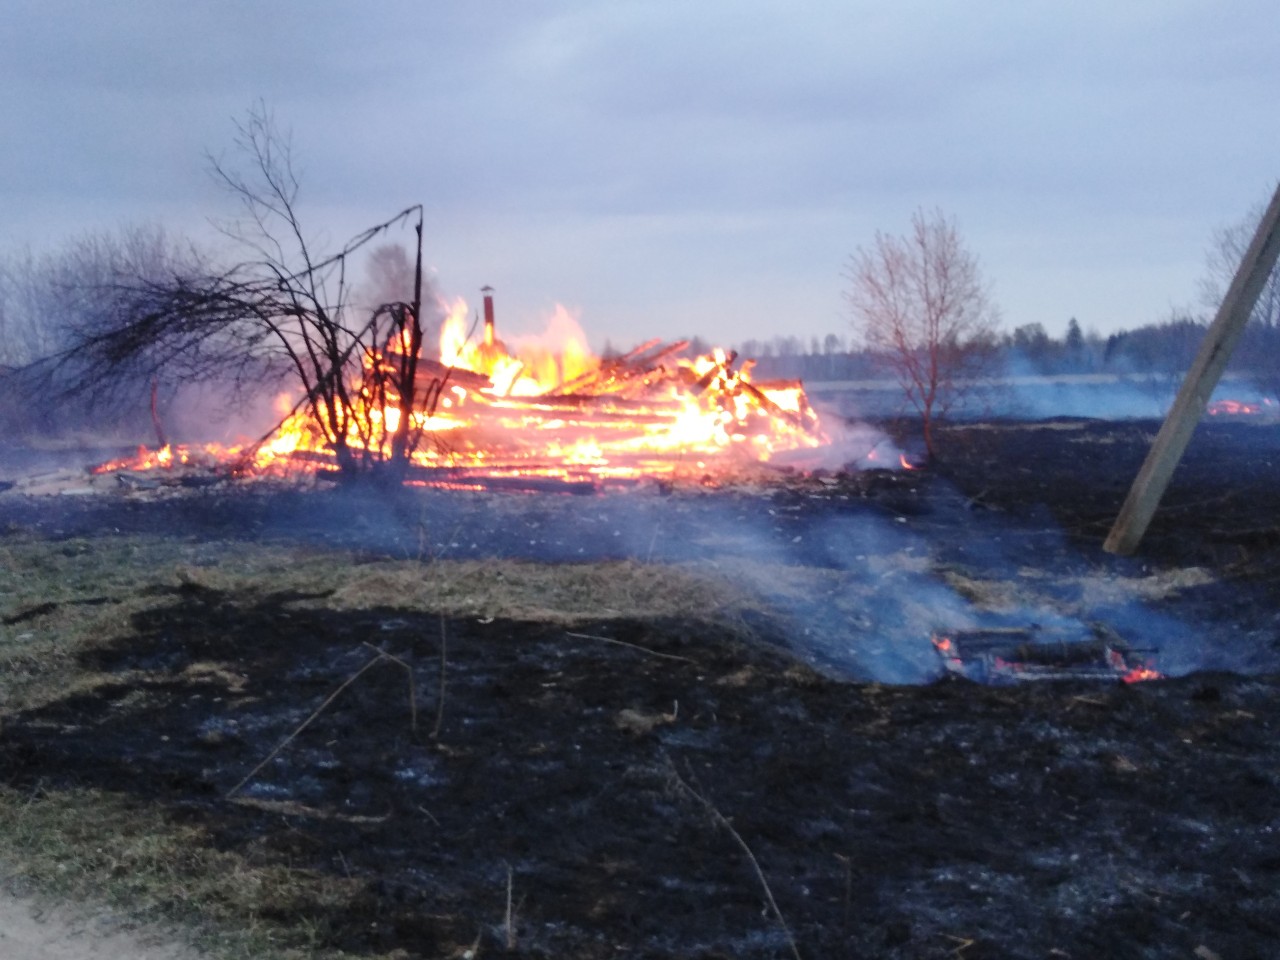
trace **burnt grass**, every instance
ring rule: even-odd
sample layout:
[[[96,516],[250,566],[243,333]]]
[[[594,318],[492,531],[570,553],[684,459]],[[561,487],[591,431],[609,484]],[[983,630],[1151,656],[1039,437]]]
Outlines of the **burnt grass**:
[[[345,880],[350,894],[339,902],[299,897],[263,909],[270,918],[319,930],[318,948],[359,956],[694,957],[1078,958],[1275,957],[1280,951],[1280,683],[1274,674],[1201,673],[1143,684],[1065,682],[991,688],[956,679],[896,687],[817,673],[789,656],[787,636],[750,636],[697,622],[605,619],[568,630],[548,623],[446,618],[392,607],[339,611],[309,608],[300,595],[238,596],[192,582],[166,589],[126,636],[84,652],[82,666],[105,675],[99,684],[1,719],[0,778],[33,796],[68,787],[109,790],[200,828],[210,844],[254,862]],[[649,489],[614,498],[225,489],[157,502],[55,498],[4,501],[0,525],[50,539],[135,532],[308,542],[401,556],[420,551],[423,523],[458,555],[524,556],[558,564],[647,551],[655,559],[687,559],[707,550],[689,529],[767,513],[787,543],[842,515],[866,513],[919,529],[953,562],[969,562],[995,530],[1004,565],[1050,572],[1093,564],[1124,574],[1149,567],[1202,566],[1215,576],[1176,601],[1172,615],[1247,631],[1274,661],[1280,506],[1280,427],[1209,423],[1201,427],[1138,557],[1106,557],[1099,548],[1158,423],[1099,423],[952,427],[939,462],[913,474],[873,474],[791,482],[763,493],[707,492],[705,509]],[[646,535],[680,503],[679,535]],[[236,786],[285,736],[315,718],[241,787]],[[368,644],[395,657],[378,660],[317,714],[325,699],[378,655]],[[443,637],[447,645],[443,711],[438,689]]]

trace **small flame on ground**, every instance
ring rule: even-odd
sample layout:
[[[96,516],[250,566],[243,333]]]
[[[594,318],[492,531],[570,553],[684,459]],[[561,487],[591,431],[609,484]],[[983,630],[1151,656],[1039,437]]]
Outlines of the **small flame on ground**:
[[[1162,679],[1163,675],[1157,671],[1148,667],[1136,667],[1126,673],[1121,677],[1122,681],[1128,684],[1153,680]]]
[[[1257,402],[1250,402],[1227,399],[1212,402],[1207,405],[1206,411],[1209,416],[1260,416],[1265,414],[1274,417],[1280,414],[1280,404],[1275,400],[1269,397]]]

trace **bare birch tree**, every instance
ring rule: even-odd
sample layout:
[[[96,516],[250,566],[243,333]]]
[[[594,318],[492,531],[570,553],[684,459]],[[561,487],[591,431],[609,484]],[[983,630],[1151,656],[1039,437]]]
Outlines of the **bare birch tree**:
[[[938,210],[928,214],[921,209],[913,215],[911,232],[901,237],[877,232],[873,247],[859,249],[850,259],[844,274],[850,285],[844,294],[854,314],[854,324],[868,348],[900,384],[908,402],[921,416],[926,447],[931,456],[935,454],[934,426],[964,394],[991,374],[996,357],[996,331],[999,319],[975,257],[963,246],[955,224]]]
[[[289,139],[261,104],[237,128],[235,158],[245,169],[211,158],[212,175],[240,205],[240,217],[220,227],[246,258],[232,267],[136,283],[129,289],[128,310],[107,325],[87,332],[67,353],[83,371],[82,386],[91,390],[113,383],[123,371],[185,370],[189,380],[204,377],[253,386],[274,375],[302,389],[298,407],[307,409],[345,476],[387,466],[399,471],[422,436],[415,411],[432,410],[439,391],[438,381],[423,387],[417,383],[418,352],[421,346],[421,206],[411,207],[355,237],[336,253],[321,255],[314,250],[299,216],[299,187]],[[419,254],[405,299],[362,310],[353,301],[348,265],[352,254],[392,227],[408,223],[416,212]]]

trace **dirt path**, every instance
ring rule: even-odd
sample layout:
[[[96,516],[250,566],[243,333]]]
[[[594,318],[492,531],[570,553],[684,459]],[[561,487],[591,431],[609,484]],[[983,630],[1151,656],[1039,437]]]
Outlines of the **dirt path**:
[[[89,915],[73,908],[47,905],[0,890],[0,956],[7,960],[118,960],[125,957],[134,960],[197,960],[199,954],[158,932],[134,929],[123,929],[119,921],[107,915]]]

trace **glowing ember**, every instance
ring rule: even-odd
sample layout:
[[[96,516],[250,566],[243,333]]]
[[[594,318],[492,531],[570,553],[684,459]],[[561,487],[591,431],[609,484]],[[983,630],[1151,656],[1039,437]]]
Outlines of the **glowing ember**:
[[[1140,682],[1158,679],[1162,679],[1162,674],[1155,670],[1147,667],[1137,667],[1125,673],[1121,678],[1123,682],[1128,683]]]
[[[1149,663],[1145,663],[1134,665],[1129,658],[1117,650],[1108,650],[1108,660],[1113,669],[1120,675],[1120,679],[1127,684],[1163,678],[1161,674],[1152,668]]]
[[[949,636],[934,634],[931,639],[936,651],[943,662],[944,666],[949,673],[964,674],[964,664],[958,655],[955,644]]]
[[[1207,415],[1217,417],[1246,417],[1267,416],[1273,418],[1280,414],[1280,404],[1270,398],[1265,398],[1258,402],[1249,402],[1227,399],[1209,403],[1206,408]]]
[[[1000,684],[1036,681],[1088,680],[1120,680],[1125,683],[1159,679],[1162,675],[1119,641],[1058,640],[1035,642],[1029,639],[1035,631],[1015,628],[964,631],[954,637],[940,634],[933,635],[932,642],[946,672],[982,683]]]
[[[433,386],[412,405],[409,481],[464,485],[479,478],[521,477],[611,479],[670,476],[680,472],[716,473],[772,460],[777,454],[821,446],[827,440],[799,382],[753,382],[750,361],[738,364],[736,355],[717,349],[701,357],[684,357],[688,344],[651,341],[620,357],[604,359],[593,356],[576,321],[559,307],[542,336],[515,338],[508,345],[487,322],[479,339],[468,335],[468,307],[461,299],[452,305],[441,327],[437,359],[419,356],[418,370]],[[389,395],[386,372],[403,360],[409,339],[396,335],[383,353],[365,351],[362,374],[346,388],[350,409],[329,414],[323,404],[297,406],[263,443],[233,447],[170,448],[103,465],[96,470],[147,470],[188,463],[215,463],[238,475],[337,468],[333,437],[343,438],[348,449],[388,460],[401,418],[400,397]]]
[[[1261,405],[1232,400],[1221,400],[1208,404],[1207,413],[1212,416],[1222,416],[1255,415],[1261,412]]]

